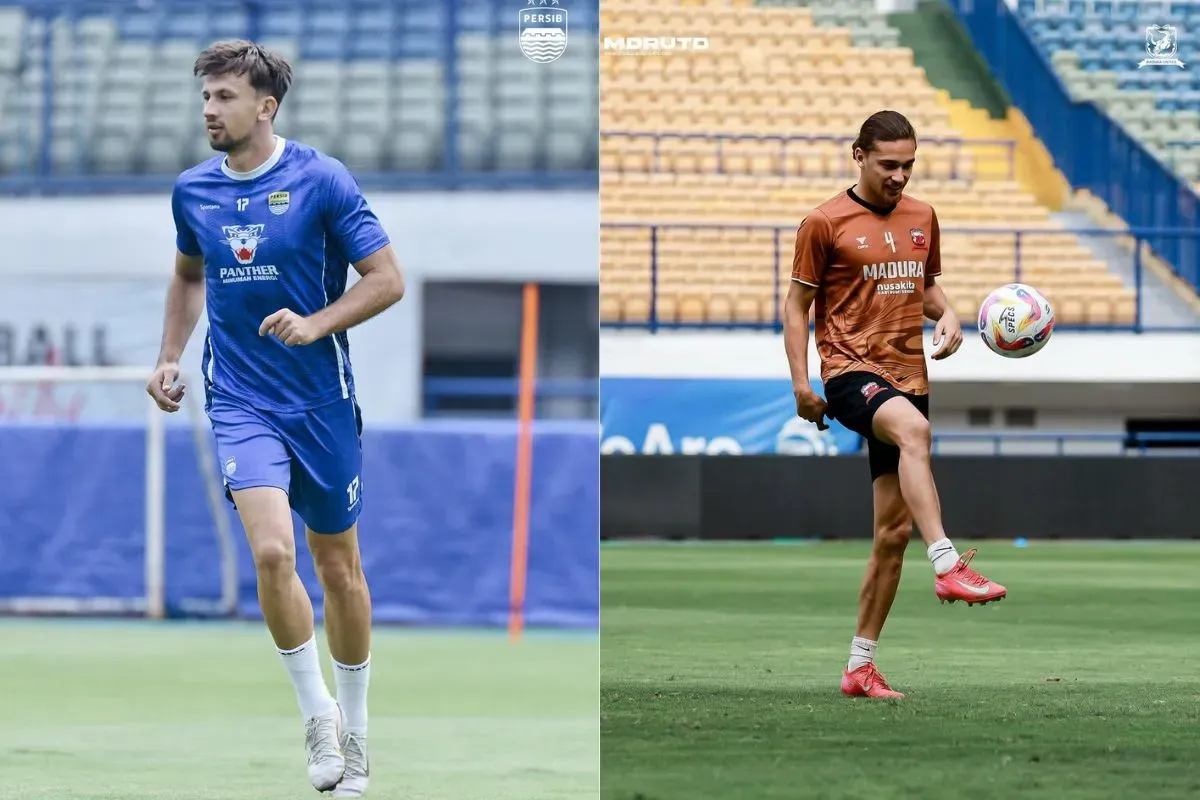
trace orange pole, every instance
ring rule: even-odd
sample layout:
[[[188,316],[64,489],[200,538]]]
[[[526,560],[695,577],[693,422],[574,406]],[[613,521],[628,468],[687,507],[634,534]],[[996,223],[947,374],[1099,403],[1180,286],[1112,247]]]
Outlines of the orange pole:
[[[519,640],[523,631],[527,565],[528,531],[532,477],[532,422],[534,414],[534,386],[536,378],[539,304],[539,286],[535,282],[524,285],[519,370],[518,427],[513,511],[513,539],[511,561],[509,635],[511,640]]]

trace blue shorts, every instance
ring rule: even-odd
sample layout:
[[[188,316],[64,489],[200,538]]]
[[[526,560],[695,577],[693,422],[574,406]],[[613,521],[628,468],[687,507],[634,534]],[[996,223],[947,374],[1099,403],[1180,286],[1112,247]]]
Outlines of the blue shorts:
[[[351,527],[359,516],[362,504],[361,465],[361,412],[354,398],[299,412],[279,412],[259,410],[232,398],[209,395],[205,406],[215,434],[217,452],[228,499],[233,502],[232,491],[261,486],[277,487],[287,493],[290,505],[313,532],[328,534],[339,533]]]

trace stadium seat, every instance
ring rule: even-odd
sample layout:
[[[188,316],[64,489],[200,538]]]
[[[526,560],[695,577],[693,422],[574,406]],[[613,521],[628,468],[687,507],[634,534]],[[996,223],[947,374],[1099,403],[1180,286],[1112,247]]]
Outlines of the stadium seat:
[[[791,248],[798,222],[816,205],[847,186],[853,174],[848,133],[881,106],[899,109],[918,127],[922,142],[910,192],[938,207],[943,230],[944,286],[953,306],[968,320],[991,289],[1016,277],[1036,283],[1060,309],[1063,323],[1108,325],[1133,321],[1134,292],[1010,176],[1006,153],[964,143],[909,50],[878,42],[854,45],[844,23],[860,24],[874,12],[872,4],[761,3],[736,9],[719,5],[682,6],[660,2],[604,8],[602,36],[623,36],[643,25],[672,30],[686,18],[723,30],[733,44],[680,58],[640,58],[606,54],[602,60],[601,200],[604,213],[601,260],[601,316],[605,322],[645,323],[653,311],[658,322],[775,323],[790,279]],[[1150,94],[1120,96],[1129,107],[1144,111],[1153,102]],[[1047,234],[1022,238],[1019,256],[1010,227],[1041,229]],[[798,134],[816,137],[784,147],[780,137]],[[998,233],[954,233],[954,228],[995,228]],[[803,47],[780,32],[804,31]],[[1115,78],[1096,86],[1117,91]]]
[[[1038,47],[1049,56],[1052,64],[1077,100],[1094,100],[1186,181],[1200,181],[1200,163],[1190,158],[1177,158],[1178,142],[1193,139],[1193,134],[1176,135],[1178,115],[1200,110],[1200,77],[1192,70],[1138,69],[1138,63],[1148,55],[1145,48],[1146,26],[1172,20],[1183,36],[1187,21],[1200,16],[1200,5],[1187,2],[1172,4],[1171,14],[1165,15],[1162,4],[1111,3],[1096,2],[1083,22],[1084,13],[1073,14],[1052,3],[1040,9],[1035,4],[1019,4],[1019,17]],[[1180,57],[1186,63],[1186,54]]]
[[[219,38],[251,36],[291,61],[296,79],[276,122],[280,133],[316,146],[361,172],[439,170],[445,157],[447,74],[441,65],[449,42],[458,55],[460,112],[459,159],[464,168],[495,170],[592,170],[597,166],[596,9],[583,3],[570,9],[570,40],[564,54],[552,64],[534,64],[521,54],[515,37],[516,15],[496,1],[465,0],[456,6],[457,30],[449,33],[444,8],[383,0],[351,6],[331,0],[310,0],[294,6],[274,3],[256,7],[253,18],[243,9],[224,2],[208,7],[177,2],[126,5],[79,4],[76,11],[51,17],[54,111],[52,160],[59,173],[175,173],[213,155],[206,147],[191,68],[199,49]],[[0,0],[0,174],[31,170],[45,133],[40,128],[47,4],[33,0]],[[118,140],[129,134],[149,136],[145,149]],[[105,102],[90,107],[85,99],[99,96],[102,89]],[[14,115],[27,121],[20,125],[5,124]]]

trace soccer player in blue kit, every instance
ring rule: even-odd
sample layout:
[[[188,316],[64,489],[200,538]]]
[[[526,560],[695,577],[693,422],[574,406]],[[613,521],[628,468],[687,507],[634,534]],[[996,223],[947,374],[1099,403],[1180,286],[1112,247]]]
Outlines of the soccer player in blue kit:
[[[358,546],[357,520],[363,503],[360,438],[362,428],[345,332],[401,300],[404,288],[400,266],[386,234],[344,165],[316,150],[273,134],[273,120],[292,79],[287,61],[251,42],[235,40],[216,43],[198,56],[193,73],[203,77],[204,118],[211,148],[223,153],[179,175],[171,198],[178,252],[167,296],[161,352],[147,390],[163,411],[177,412],[187,387],[178,383],[180,357],[206,303],[209,323],[202,359],[205,406],[214,431],[227,494],[241,517],[256,567],[258,596],[266,624],[294,686],[304,723],[308,776],[314,787],[335,797],[362,797],[368,784],[367,695],[370,667],[371,605]],[[297,573],[292,508],[301,518],[323,592],[326,628],[337,693],[332,697],[324,679],[315,636],[313,606]],[[362,278],[346,291],[349,264]]]

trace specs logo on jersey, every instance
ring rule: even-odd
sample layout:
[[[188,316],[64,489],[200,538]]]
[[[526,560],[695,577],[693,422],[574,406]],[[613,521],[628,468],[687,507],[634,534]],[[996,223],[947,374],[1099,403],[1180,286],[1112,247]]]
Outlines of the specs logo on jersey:
[[[253,225],[223,226],[222,230],[239,264],[247,265],[252,263],[259,243],[267,239],[261,235],[265,228],[264,224]]]
[[[912,238],[914,249],[921,250],[927,250],[926,238],[922,229],[914,228],[909,230]]]
[[[272,192],[268,197],[268,206],[271,213],[277,215],[283,215],[290,207],[290,192]]]

